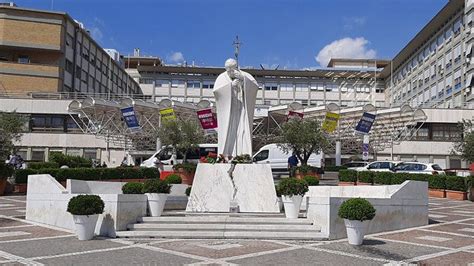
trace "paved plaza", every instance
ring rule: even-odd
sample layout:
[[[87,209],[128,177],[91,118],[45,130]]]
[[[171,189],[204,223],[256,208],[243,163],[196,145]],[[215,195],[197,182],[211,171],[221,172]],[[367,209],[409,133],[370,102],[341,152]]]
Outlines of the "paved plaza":
[[[4,265],[34,264],[55,265],[124,265],[131,264],[154,265],[287,265],[374,265],[395,264],[400,262],[427,265],[474,265],[474,203],[467,201],[455,201],[430,198],[430,225],[391,232],[368,235],[363,246],[356,247],[348,245],[347,240],[303,242],[267,240],[204,240],[162,239],[115,239],[99,238],[92,241],[78,241],[72,232],[28,222],[24,220],[26,203],[25,196],[0,196],[0,264]]]

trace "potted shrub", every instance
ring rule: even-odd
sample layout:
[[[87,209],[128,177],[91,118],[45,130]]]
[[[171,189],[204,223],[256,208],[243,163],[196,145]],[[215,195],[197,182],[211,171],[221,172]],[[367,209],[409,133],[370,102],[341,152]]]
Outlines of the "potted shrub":
[[[308,185],[309,186],[318,186],[319,184],[319,179],[317,177],[309,175],[305,176],[304,175],[303,179]]]
[[[77,235],[79,240],[91,240],[94,236],[95,229],[99,214],[102,214],[104,210],[104,202],[99,196],[95,195],[79,195],[70,199],[68,203],[67,211],[72,214],[76,230]]]
[[[122,186],[122,190],[123,194],[143,194],[144,183],[133,182],[129,182]]]
[[[457,176],[446,176],[446,196],[448,199],[461,200],[467,200],[467,188],[463,177]]]
[[[0,196],[4,194],[7,183],[7,179],[13,174],[13,169],[11,166],[0,162]]]
[[[148,201],[148,208],[151,216],[161,216],[164,208],[165,203],[170,192],[170,186],[167,182],[157,179],[153,179],[145,181],[143,191],[147,197]]]
[[[339,208],[338,215],[340,218],[344,219],[349,244],[354,245],[361,245],[363,241],[367,228],[368,222],[374,218],[376,211],[371,203],[365,199],[359,198],[354,198],[344,201]]]
[[[428,178],[429,192],[429,196],[431,197],[444,198],[446,197],[446,176],[444,175],[430,175]]]
[[[340,171],[339,169],[338,178],[339,180],[338,185],[341,186],[353,186],[356,184],[357,178],[357,173],[355,170],[351,170],[341,169]]]
[[[308,185],[306,181],[294,178],[287,178],[280,181],[278,185],[278,191],[281,193],[286,217],[289,218],[294,219],[298,218],[298,216],[303,196],[308,190]]]
[[[357,173],[358,178],[357,181],[357,185],[373,185],[374,179],[374,172],[368,171],[362,171]]]

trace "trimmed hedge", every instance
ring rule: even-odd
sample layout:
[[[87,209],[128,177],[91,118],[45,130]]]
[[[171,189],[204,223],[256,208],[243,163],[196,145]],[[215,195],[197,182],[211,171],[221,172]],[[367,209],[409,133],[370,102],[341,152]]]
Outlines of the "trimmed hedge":
[[[446,179],[446,189],[449,190],[465,192],[467,191],[467,187],[465,183],[465,181],[463,177],[455,176],[447,176]]]
[[[57,169],[53,168],[49,169],[40,169],[36,170],[32,169],[20,169],[15,171],[14,175],[16,184],[23,184],[27,182],[28,175],[39,174],[49,174],[54,177],[59,182],[67,180],[67,179],[84,180],[90,181],[95,180],[126,179],[143,179],[158,178],[160,177],[158,169],[153,168],[129,168],[119,167],[117,168],[63,168]]]
[[[122,190],[123,194],[143,194],[144,183],[134,182],[129,182],[122,186]]]
[[[357,172],[354,170],[350,170],[342,169],[344,170],[340,170],[339,173],[338,177],[340,182],[356,182],[357,180]]]
[[[159,179],[150,179],[146,181],[145,181],[143,189],[144,194],[145,193],[162,193],[169,194],[170,192],[171,186],[166,182]]]
[[[182,183],[182,179],[180,175],[176,174],[171,174],[167,176],[165,180],[168,184],[180,184]]]
[[[54,162],[29,162],[27,165],[28,169],[37,169],[35,170],[42,169],[58,168],[60,167],[58,163]]]
[[[306,181],[289,177],[291,178],[286,178],[280,181],[278,185],[278,190],[280,193],[282,195],[290,197],[300,195],[304,195],[309,190]]]
[[[319,185],[319,181],[316,177],[312,176],[305,176],[304,175],[303,180],[307,182],[308,186],[317,186]]]
[[[376,211],[371,203],[365,199],[361,198],[353,198],[343,202],[339,208],[338,212],[338,216],[343,219],[363,221],[367,220],[371,220],[374,218]]]
[[[348,168],[344,166],[339,166],[329,165],[331,166],[326,166],[324,167],[324,171],[333,172],[339,172],[340,170],[344,170]]]
[[[52,162],[56,163],[60,166],[66,165],[71,168],[88,168],[92,167],[92,161],[88,159],[78,156],[73,156],[64,154],[60,152],[51,152],[49,157],[49,161]]]
[[[67,212],[68,212],[74,215],[87,215],[102,214],[104,209],[104,203],[100,196],[96,195],[79,195],[70,199],[68,203]]]
[[[360,171],[362,172],[358,172],[358,181],[360,182],[373,184],[374,180],[375,172],[367,171]]]
[[[385,185],[389,185],[391,184],[391,180],[394,175],[394,173],[390,172],[377,172],[377,173],[374,177],[374,183],[377,184]]]
[[[390,184],[395,185],[401,184],[407,180],[412,180],[410,174],[400,173],[394,173],[391,177]]]
[[[429,188],[434,189],[446,189],[446,180],[447,176],[441,175],[430,175],[428,178],[428,184]]]

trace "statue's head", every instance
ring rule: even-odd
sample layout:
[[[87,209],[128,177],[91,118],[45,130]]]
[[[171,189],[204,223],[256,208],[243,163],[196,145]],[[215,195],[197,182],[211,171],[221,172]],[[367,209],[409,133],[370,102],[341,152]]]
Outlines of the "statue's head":
[[[237,62],[235,59],[231,58],[230,58],[225,61],[225,68],[230,77],[233,78],[234,76],[234,71],[238,69]]]

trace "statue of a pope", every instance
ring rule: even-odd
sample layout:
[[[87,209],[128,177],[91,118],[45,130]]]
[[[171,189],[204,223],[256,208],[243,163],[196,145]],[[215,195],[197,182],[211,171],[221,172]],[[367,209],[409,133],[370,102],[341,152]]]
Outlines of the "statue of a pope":
[[[218,134],[218,153],[227,157],[245,154],[252,155],[252,140],[253,118],[258,85],[255,79],[249,73],[239,70],[236,60],[232,59],[228,59],[225,63],[225,67],[226,71],[218,76],[215,83],[213,92],[215,97],[216,103],[218,126],[217,130]]]

